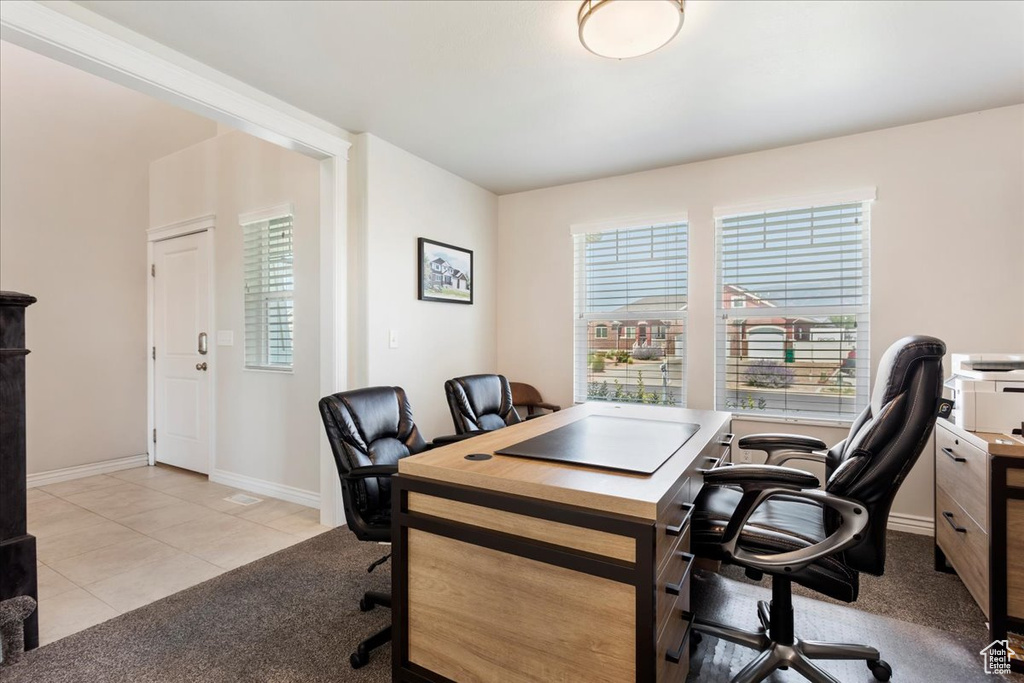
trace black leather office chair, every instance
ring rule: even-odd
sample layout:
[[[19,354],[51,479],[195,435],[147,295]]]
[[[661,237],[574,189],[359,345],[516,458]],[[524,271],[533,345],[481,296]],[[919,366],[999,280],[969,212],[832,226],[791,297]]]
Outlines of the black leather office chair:
[[[450,379],[445,384],[445,391],[457,434],[490,431],[521,422],[520,417],[514,407],[510,384],[504,376],[492,374],[481,374]]]
[[[693,623],[696,630],[761,652],[733,679],[734,683],[751,683],[765,679],[777,668],[791,667],[813,682],[839,683],[813,663],[813,659],[865,659],[876,680],[887,681],[893,672],[874,647],[806,641],[793,637],[792,581],[847,603],[857,599],[859,571],[881,576],[884,570],[887,519],[893,499],[931,434],[942,389],[943,341],[927,336],[906,337],[892,345],[881,358],[869,407],[856,419],[846,439],[825,452],[825,443],[815,438],[775,434],[748,436],[738,442],[739,448],[763,450],[768,454],[766,465],[740,465],[717,468],[704,475],[705,486],[695,503],[692,532],[694,554],[745,567],[749,576],[759,578],[764,572],[772,575],[772,601],[757,605],[762,628],[755,633],[697,618]],[[823,491],[814,475],[778,464],[796,458],[825,462],[828,481]]]
[[[320,399],[319,407],[341,480],[347,525],[360,541],[391,542],[391,525],[390,476],[397,473],[399,459],[457,439],[453,437],[443,437],[427,445],[414,423],[410,404],[403,389],[399,387],[373,387],[334,394]],[[359,668],[368,662],[370,651],[390,641],[391,629],[390,625],[360,643],[349,659],[353,668]],[[360,600],[360,610],[368,611],[379,605],[391,608],[390,594],[370,591]],[[371,571],[388,559],[388,555],[370,565]]]

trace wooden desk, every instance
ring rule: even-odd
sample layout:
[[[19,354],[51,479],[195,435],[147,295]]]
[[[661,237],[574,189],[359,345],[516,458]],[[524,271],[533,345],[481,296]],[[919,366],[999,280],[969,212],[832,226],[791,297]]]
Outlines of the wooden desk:
[[[579,406],[399,461],[399,475],[393,478],[393,676],[395,681],[587,681],[684,681],[688,672],[690,601],[689,513],[702,482],[699,470],[730,461],[730,413],[594,403]],[[701,429],[651,476],[492,454],[497,450],[591,415],[610,415],[698,423]],[[480,453],[493,456],[488,460],[467,460],[465,456]]]
[[[937,570],[949,572],[949,564],[957,572],[989,620],[991,641],[1009,638],[1011,650],[1024,654],[1024,441],[1008,435],[966,431],[941,418],[936,424],[935,451],[935,562]],[[1011,660],[1013,671],[1024,672],[1024,659]]]

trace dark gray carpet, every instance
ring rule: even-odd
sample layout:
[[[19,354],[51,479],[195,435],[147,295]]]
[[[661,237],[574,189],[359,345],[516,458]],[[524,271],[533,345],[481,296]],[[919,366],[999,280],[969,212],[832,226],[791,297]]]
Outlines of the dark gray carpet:
[[[381,608],[369,613],[358,612],[358,600],[365,590],[389,590],[389,565],[367,575],[366,566],[386,552],[385,547],[359,542],[345,529],[324,534],[182,592],[27,654],[22,662],[0,671],[2,683],[181,683],[199,681],[214,683],[356,681],[377,683],[390,680],[390,647],[375,651],[368,666],[356,672],[349,667],[348,657],[358,641],[387,623],[390,614]],[[931,538],[892,533],[889,545],[891,571],[884,577],[866,577],[856,609],[819,600],[797,600],[798,635],[805,638],[840,639],[883,644],[883,656],[897,669],[893,681],[963,682],[997,679],[982,676],[977,652],[984,643],[983,617],[955,576],[936,574],[931,568]],[[704,641],[693,664],[701,682],[723,682],[753,656],[752,652],[710,639]],[[766,589],[733,582],[733,596],[718,619],[741,626],[754,627],[756,600],[767,596]],[[851,670],[833,669],[842,681],[856,683],[872,681],[864,665],[856,662]],[[772,681],[799,680],[787,672],[778,674]]]
[[[880,649],[882,656],[893,668],[893,682],[928,681],[932,683],[982,683],[1003,679],[984,674],[977,644],[972,637],[953,634],[924,626],[912,625],[894,619],[796,595],[794,602],[796,636],[809,640],[873,644]],[[713,620],[751,630],[758,628],[755,608],[757,600],[770,600],[770,591],[762,587],[736,581],[708,573],[694,576],[694,612]],[[705,638],[695,655],[689,681],[728,681],[755,657],[755,651],[712,638]],[[875,683],[865,663],[857,661],[819,661],[818,665],[845,683]],[[794,671],[778,671],[766,680],[773,682],[805,681]]]
[[[369,664],[357,673],[350,668],[348,657],[360,640],[389,622],[390,611],[379,608],[366,614],[358,611],[358,600],[366,590],[390,591],[390,576],[387,564],[368,576],[366,566],[386,553],[389,547],[359,542],[345,529],[326,533],[164,599],[26,654],[22,661],[0,672],[2,683],[168,683],[287,682],[390,681],[390,646],[375,651]]]
[[[933,565],[933,537],[892,531],[887,534],[886,572],[882,577],[860,574],[860,594],[857,601],[849,605],[856,609],[946,631],[973,639],[979,650],[989,642],[985,616],[957,575],[934,571]],[[794,593],[839,605],[849,604],[823,596],[794,583]],[[722,575],[748,583],[758,583],[746,578],[741,567],[726,566],[722,568]],[[771,584],[766,577],[759,583],[767,588]]]

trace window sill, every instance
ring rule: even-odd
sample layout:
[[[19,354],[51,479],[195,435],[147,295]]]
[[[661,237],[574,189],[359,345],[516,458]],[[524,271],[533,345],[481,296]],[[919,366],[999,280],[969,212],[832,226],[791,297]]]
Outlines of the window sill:
[[[766,416],[754,415],[737,412],[733,412],[733,420],[768,423],[773,424],[789,424],[794,425],[828,427],[848,429],[853,425],[853,420],[835,420],[773,416]]]
[[[247,372],[251,372],[276,375],[294,375],[294,368],[274,368],[252,367],[244,367],[243,369]]]

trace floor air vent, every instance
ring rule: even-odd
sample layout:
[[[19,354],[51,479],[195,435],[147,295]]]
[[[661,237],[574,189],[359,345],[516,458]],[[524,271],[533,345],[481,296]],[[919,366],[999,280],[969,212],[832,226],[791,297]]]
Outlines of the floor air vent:
[[[242,493],[237,493],[223,499],[232,503],[247,506],[262,502],[262,499]]]

